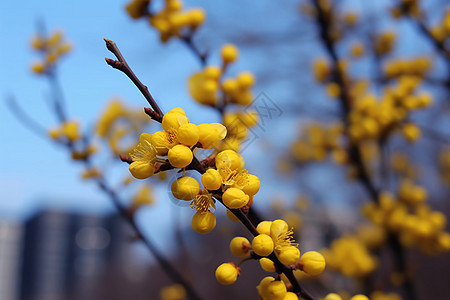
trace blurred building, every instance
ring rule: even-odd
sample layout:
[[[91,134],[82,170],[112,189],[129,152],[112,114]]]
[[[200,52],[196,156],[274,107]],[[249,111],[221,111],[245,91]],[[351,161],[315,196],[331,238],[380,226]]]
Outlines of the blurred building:
[[[130,229],[119,216],[93,216],[54,211],[42,211],[28,220],[24,226],[23,253],[21,292],[20,299],[27,300],[91,299],[95,299],[95,290],[99,279],[115,265],[125,265],[125,258],[130,257],[131,243],[126,242],[130,234]]]
[[[20,271],[22,259],[21,253],[22,245],[22,235],[23,233],[21,224],[16,222],[2,220],[0,223],[0,299],[5,300],[16,300],[19,296]]]

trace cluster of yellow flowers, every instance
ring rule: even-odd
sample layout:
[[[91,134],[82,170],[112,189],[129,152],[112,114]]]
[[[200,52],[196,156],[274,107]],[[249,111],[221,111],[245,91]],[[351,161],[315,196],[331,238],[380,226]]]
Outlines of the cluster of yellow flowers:
[[[113,153],[117,155],[127,154],[135,144],[131,145],[125,143],[127,137],[134,136],[145,126],[149,123],[150,119],[139,110],[132,109],[124,106],[120,100],[114,99],[109,104],[98,120],[96,126],[96,132],[99,137],[106,139]]]
[[[52,139],[67,142],[74,142],[80,139],[81,138],[81,134],[79,128],[79,123],[76,121],[67,121],[58,126],[50,129],[48,133],[49,135]]]
[[[182,37],[184,33],[188,33],[196,29],[201,25],[202,25],[206,17],[205,12],[199,8],[194,8],[187,10],[183,10],[183,3],[179,0],[165,0],[165,7],[157,13],[150,12],[150,8],[151,0],[132,0],[125,8],[132,19],[148,18],[150,25],[157,29],[160,33],[160,38],[162,42],[166,42],[173,37]]]
[[[290,150],[291,155],[296,162],[301,163],[312,161],[324,161],[330,152],[334,160],[338,163],[345,163],[347,160],[347,153],[342,144],[343,123],[336,123],[326,127],[318,123],[314,123],[306,127],[302,128],[301,136],[291,145]]]
[[[366,245],[360,239],[353,235],[346,235],[332,242],[331,247],[322,251],[324,255],[329,268],[338,271],[347,276],[361,278],[369,275],[374,271],[378,263],[376,258],[370,254],[369,250]]]
[[[204,187],[201,191],[200,185],[196,179],[188,176],[183,176],[172,183],[171,190],[175,198],[187,201],[192,201],[190,206],[197,211],[192,220],[192,228],[197,232],[203,234],[209,233],[216,226],[216,219],[210,208],[215,209],[215,200],[211,197],[220,197],[220,193],[223,204],[229,209],[238,209],[247,206],[251,206],[255,195],[259,190],[260,186],[260,182],[257,176],[250,174],[243,168],[245,163],[243,158],[237,152],[230,150],[225,150],[218,153],[215,158],[215,168],[211,167],[202,175],[201,180]],[[234,220],[237,218],[227,209],[227,215]]]
[[[236,237],[231,240],[230,245],[230,250],[233,255],[242,258],[251,257],[259,260],[261,268],[268,272],[277,272],[276,266],[272,259],[275,257],[283,264],[288,265],[311,276],[316,276],[323,272],[325,268],[325,259],[321,254],[315,251],[310,251],[305,253],[300,257],[300,251],[293,238],[293,231],[289,227],[286,221],[280,219],[272,221],[261,221],[256,228],[259,234],[254,237],[251,243],[244,237]],[[298,299],[297,295],[288,291],[284,282],[269,276],[262,279],[257,289],[262,299],[270,300],[277,299]],[[226,285],[233,284],[242,270],[233,263],[224,263],[217,268],[216,273],[216,277],[219,283]]]
[[[189,78],[188,85],[190,94],[195,100],[201,104],[217,107],[223,106],[229,103],[233,103],[243,106],[249,105],[253,99],[251,88],[255,84],[255,79],[252,73],[245,71],[238,74],[236,78],[229,78],[223,79],[222,76],[228,65],[236,60],[239,54],[238,49],[233,44],[226,44],[221,48],[222,67],[214,66],[206,66],[202,71],[195,73]],[[223,104],[219,101],[223,97]]]
[[[32,48],[37,51],[41,52],[43,55],[42,61],[36,62],[32,64],[31,68],[33,72],[40,74],[49,72],[55,65],[59,58],[60,58],[67,53],[72,49],[72,45],[64,40],[63,33],[60,31],[55,31],[49,38],[38,35],[34,36],[32,40]]]
[[[251,89],[255,82],[253,74],[247,71],[241,72],[234,78],[227,78],[223,79],[223,75],[230,64],[236,61],[239,55],[237,47],[231,44],[227,44],[222,47],[221,52],[222,66],[206,66],[202,71],[195,73],[189,78],[188,83],[189,93],[198,103],[217,108],[222,111],[223,123],[227,129],[227,138],[220,144],[219,149],[224,150],[229,149],[239,151],[242,142],[248,135],[249,128],[254,127],[258,122],[259,118],[256,111],[249,109],[242,109],[242,107],[251,104],[253,97]],[[231,104],[236,104],[239,108],[234,112],[225,112],[225,108]]]
[[[397,195],[397,200],[392,194],[385,192],[380,195],[379,204],[371,203],[366,204],[363,209],[363,213],[374,223],[384,228],[388,232],[393,232],[398,234],[403,245],[409,247],[418,247],[424,254],[431,254],[446,251],[450,251],[450,233],[445,232],[446,218],[444,214],[438,211],[433,211],[425,202],[427,197],[427,193],[426,189],[405,178],[401,183]]]
[[[431,67],[431,62],[429,58],[425,57],[419,57],[412,59],[408,60],[404,59],[400,59],[387,62],[384,67],[384,71],[387,78],[393,78],[398,77],[404,75],[408,75],[420,77],[424,77]]]
[[[190,123],[183,109],[177,107],[165,114],[162,120],[163,131],[158,131],[151,135],[146,133],[141,134],[139,144],[129,153],[133,161],[130,165],[129,169],[132,175],[138,179],[144,179],[150,177],[154,174],[157,162],[165,163],[166,161],[157,158],[157,156],[167,156],[169,164],[176,168],[185,168],[192,162],[193,158],[192,148],[196,147],[208,149],[214,148],[226,135],[226,128],[222,125],[218,123],[204,124],[197,125]]]
[[[224,150],[230,149],[238,152],[240,148],[243,141],[248,137],[250,128],[256,126],[259,120],[258,112],[248,109],[244,111],[239,111],[231,113],[225,113],[223,116],[223,123],[227,129],[227,135],[225,139],[219,144],[219,149]]]
[[[389,133],[394,129],[400,127],[402,133],[408,141],[413,142],[417,140],[420,136],[420,128],[412,122],[408,121],[408,117],[411,111],[425,108],[432,103],[431,95],[427,93],[422,93],[418,94],[414,93],[420,81],[417,77],[407,76],[401,76],[396,86],[391,86],[386,88],[380,101],[377,100],[375,95],[367,94],[356,99],[349,116],[350,123],[349,126],[349,134],[350,138],[353,142],[357,142],[368,139],[378,139]]]

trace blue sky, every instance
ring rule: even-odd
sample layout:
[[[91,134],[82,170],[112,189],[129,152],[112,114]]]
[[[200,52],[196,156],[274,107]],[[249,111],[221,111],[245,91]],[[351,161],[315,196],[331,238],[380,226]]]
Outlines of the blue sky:
[[[0,218],[23,218],[40,208],[48,207],[88,212],[103,213],[113,210],[108,198],[104,197],[92,183],[80,179],[81,166],[69,159],[69,155],[65,150],[43,138],[35,135],[22,125],[8,110],[4,100],[12,94],[24,109],[46,129],[58,123],[44,101],[50,90],[47,81],[30,72],[30,64],[39,57],[30,49],[30,41],[39,19],[45,22],[47,30],[62,29],[67,39],[73,43],[74,51],[61,61],[59,72],[59,79],[64,91],[69,118],[81,120],[84,128],[92,124],[109,99],[118,96],[140,109],[147,103],[132,83],[121,73],[106,65],[103,57],[112,57],[105,47],[103,38],[114,40],[135,72],[149,88],[163,110],[167,111],[176,106],[182,106],[193,123],[218,121],[217,113],[194,103],[186,94],[186,80],[191,73],[199,69],[199,65],[188,49],[178,42],[160,43],[157,33],[144,21],[132,21],[124,11],[125,1],[23,1],[22,3],[2,1],[0,5],[0,35],[3,41],[0,50],[3,72],[0,72],[0,154],[3,159],[0,169]],[[264,13],[265,5],[255,4],[250,1],[243,3],[249,8],[246,15],[242,9],[229,5],[223,7],[226,11],[219,11],[217,6],[206,1],[191,1],[186,6],[202,6],[216,18],[210,22],[217,27],[227,23],[226,12],[241,15],[241,24],[250,25],[244,20],[252,16],[254,28],[277,29],[256,16]],[[155,233],[150,225],[156,222],[160,225],[171,221],[166,216],[173,214],[174,207],[167,196],[167,186],[162,186],[158,191],[158,206],[139,213],[139,222],[143,223],[144,230],[161,237],[171,230],[170,226],[161,226],[167,229]],[[254,54],[251,49],[242,53],[234,72],[265,66],[253,63],[251,58]],[[218,35],[209,40],[200,40],[204,45],[208,45],[213,52],[211,63],[218,62],[218,48],[228,40]],[[252,167],[260,159],[264,159],[264,149],[257,151],[256,143],[243,155],[249,157],[248,166]],[[190,209],[182,209],[181,218],[188,224],[193,213]],[[265,89],[271,96],[277,97],[275,90]],[[271,185],[274,191],[280,186]],[[288,134],[278,136],[286,139]],[[125,164],[122,171],[127,172]]]

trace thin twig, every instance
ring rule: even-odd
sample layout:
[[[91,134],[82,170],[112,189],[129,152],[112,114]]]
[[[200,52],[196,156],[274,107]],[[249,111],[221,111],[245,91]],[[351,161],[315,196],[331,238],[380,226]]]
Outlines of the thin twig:
[[[49,137],[46,128],[35,120],[24,111],[17,102],[14,96],[11,95],[6,99],[7,105],[12,113],[15,115],[16,119],[20,121],[27,128],[38,136],[43,137],[41,138],[48,139]]]
[[[200,51],[194,43],[193,40],[193,36],[191,32],[189,35],[183,36],[180,38],[184,43],[194,54],[199,60],[202,67],[205,67],[206,65],[207,53],[201,53]]]
[[[116,57],[119,61],[113,59],[105,58],[107,64],[114,68],[119,70],[126,74],[130,79],[137,87],[153,109],[159,116],[162,120],[163,114],[153,97],[150,93],[148,89],[137,77],[131,69],[118,48],[114,42],[105,38],[106,45],[108,50],[112,52]]]

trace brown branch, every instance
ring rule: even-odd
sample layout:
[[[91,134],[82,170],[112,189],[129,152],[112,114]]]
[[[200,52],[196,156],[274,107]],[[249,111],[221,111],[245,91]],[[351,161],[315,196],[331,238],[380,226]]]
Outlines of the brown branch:
[[[345,81],[344,76],[338,65],[339,61],[333,40],[330,34],[330,29],[331,25],[328,20],[325,13],[320,5],[319,0],[313,0],[317,11],[317,21],[320,27],[322,40],[333,62],[336,79],[341,88],[341,93],[340,95],[341,105],[345,113],[347,128],[349,120],[348,121],[352,100],[348,92],[348,88]],[[370,177],[365,167],[360,150],[357,144],[351,143],[349,150],[350,156],[357,168],[360,181],[361,181],[370,195],[373,202],[378,203],[379,199],[379,191],[372,182]],[[406,275],[407,267],[407,263],[405,259],[405,250],[401,244],[400,244],[398,235],[396,235],[391,237],[388,244],[394,255],[396,263],[397,261],[396,269]],[[415,300],[417,298],[414,289],[413,284],[410,277],[406,277],[406,279],[403,283],[403,288],[407,296],[407,299]]]
[[[317,20],[320,27],[320,34],[327,51],[331,57],[334,67],[334,74],[336,82],[341,88],[340,99],[341,106],[345,116],[346,130],[348,129],[349,115],[351,110],[352,100],[342,71],[339,66],[339,60],[334,45],[333,39],[330,33],[330,29],[331,25],[327,17],[318,0],[313,0],[317,11]],[[376,202],[378,201],[379,193],[371,180],[368,172],[364,164],[361,151],[357,144],[351,143],[349,145],[349,155],[358,172],[358,175],[360,180],[366,188],[367,192],[370,194],[372,201]]]
[[[121,71],[129,77],[131,81],[135,84],[142,94],[146,99],[155,112],[157,114],[158,114],[160,119],[162,119],[163,114],[161,110],[147,88],[137,77],[131,69],[115,43],[112,41],[105,38],[106,45],[107,49],[115,55],[118,61],[109,58],[105,58],[106,62],[112,67]]]
[[[194,30],[187,35],[180,37],[181,41],[183,41],[185,44],[194,54],[199,60],[202,67],[205,67],[206,65],[207,53],[201,53],[200,51],[194,43],[193,40],[193,34]]]

